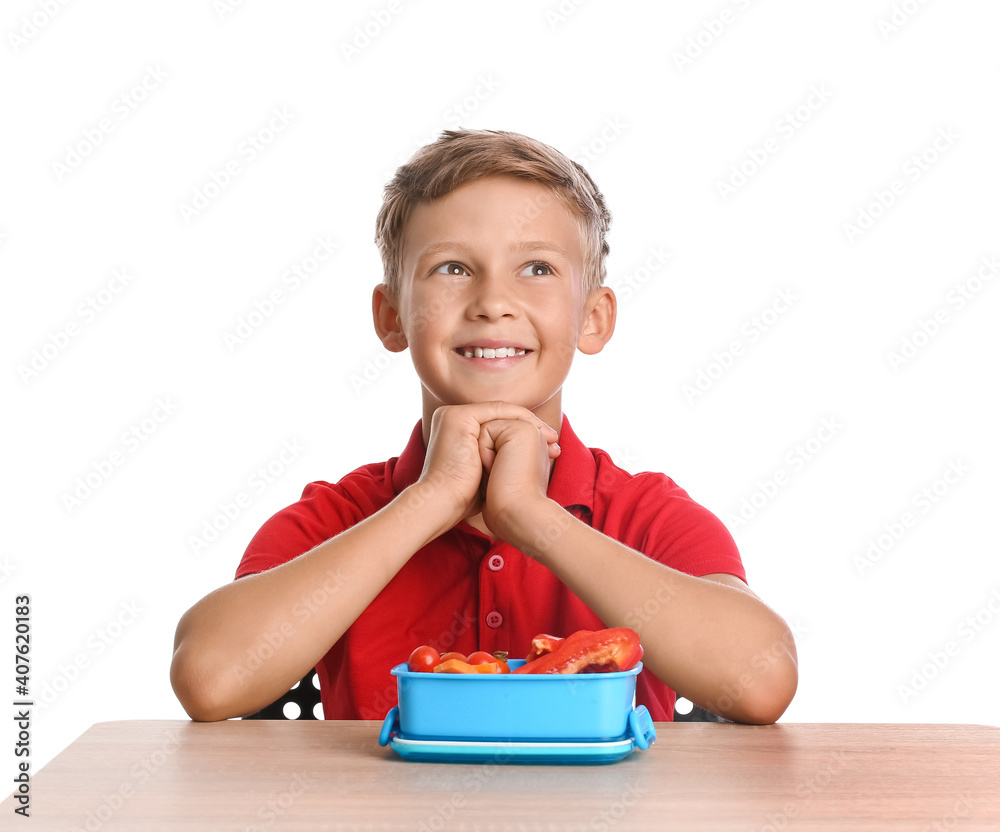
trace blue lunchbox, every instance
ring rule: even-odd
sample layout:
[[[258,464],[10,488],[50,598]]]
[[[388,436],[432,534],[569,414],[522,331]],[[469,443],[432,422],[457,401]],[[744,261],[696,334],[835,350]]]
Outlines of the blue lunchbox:
[[[405,662],[390,670],[397,679],[398,703],[385,717],[378,742],[409,760],[423,761],[570,762],[608,762],[620,759],[636,749],[647,749],[657,736],[647,708],[635,705],[636,678],[642,670],[642,663],[624,672],[573,674],[459,674],[409,671]],[[525,660],[509,660],[511,670],[523,665]]]

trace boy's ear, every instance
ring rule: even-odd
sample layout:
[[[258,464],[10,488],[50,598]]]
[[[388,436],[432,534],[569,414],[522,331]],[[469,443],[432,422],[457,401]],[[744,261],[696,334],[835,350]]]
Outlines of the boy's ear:
[[[585,311],[583,325],[578,342],[578,349],[585,354],[595,354],[600,352],[611,338],[614,331],[617,313],[617,299],[611,287],[602,286],[585,301]]]
[[[377,335],[387,350],[394,352],[401,352],[408,347],[406,336],[402,329],[398,309],[398,302],[393,296],[385,284],[380,284],[374,288],[372,299],[373,320]]]

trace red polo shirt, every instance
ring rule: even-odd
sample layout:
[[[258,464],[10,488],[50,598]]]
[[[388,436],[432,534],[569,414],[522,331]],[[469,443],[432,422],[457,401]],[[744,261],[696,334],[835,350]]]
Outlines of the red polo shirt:
[[[417,646],[426,643],[441,651],[507,650],[514,659],[525,656],[535,634],[567,635],[579,629],[601,629],[606,625],[546,568],[502,541],[494,541],[463,521],[414,554],[317,666],[326,719],[381,719],[396,702],[396,680],[388,672]],[[668,566],[696,576],[723,572],[746,579],[736,544],[720,520],[693,500],[666,475],[655,473],[630,474],[617,467],[605,451],[584,447],[564,417],[559,438],[561,453],[555,462],[547,495],[588,525]],[[419,421],[401,455],[384,463],[364,465],[336,483],[314,482],[307,485],[300,500],[270,518],[252,539],[237,570],[237,578],[273,568],[313,548],[382,508],[419,477],[426,454]],[[675,693],[646,669],[638,679],[636,702],[646,705],[655,721],[673,720]],[[663,602],[652,587],[647,610],[633,610],[632,619],[636,624]],[[293,612],[302,621],[309,619],[306,606]],[[318,587],[314,595],[319,602],[331,588]]]

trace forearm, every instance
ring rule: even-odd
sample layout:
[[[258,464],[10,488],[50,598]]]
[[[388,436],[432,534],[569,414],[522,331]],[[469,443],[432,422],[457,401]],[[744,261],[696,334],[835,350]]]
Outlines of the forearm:
[[[750,592],[671,569],[590,528],[550,500],[529,510],[512,513],[506,540],[547,567],[609,626],[630,626],[640,634],[646,667],[682,696],[725,717],[742,722],[766,723],[775,721],[791,701],[797,682],[797,667],[793,637],[785,621]]]
[[[417,550],[448,529],[440,511],[433,510],[420,486],[411,486],[379,512],[295,559],[261,574],[244,577],[211,593],[187,611],[178,624],[170,677],[176,694],[191,718],[206,721],[228,718],[254,712],[278,698],[315,665]]]

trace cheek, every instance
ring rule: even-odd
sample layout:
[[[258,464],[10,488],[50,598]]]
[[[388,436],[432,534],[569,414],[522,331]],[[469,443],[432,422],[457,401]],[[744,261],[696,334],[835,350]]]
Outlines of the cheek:
[[[448,294],[437,293],[432,295],[412,297],[407,305],[404,318],[406,335],[413,340],[432,341],[441,336],[445,327],[444,323],[449,317],[454,298]]]
[[[564,319],[558,328],[552,329],[553,335],[545,344],[545,348],[551,357],[555,357],[560,363],[569,363],[574,359],[577,348],[578,332],[575,327],[567,328]]]

